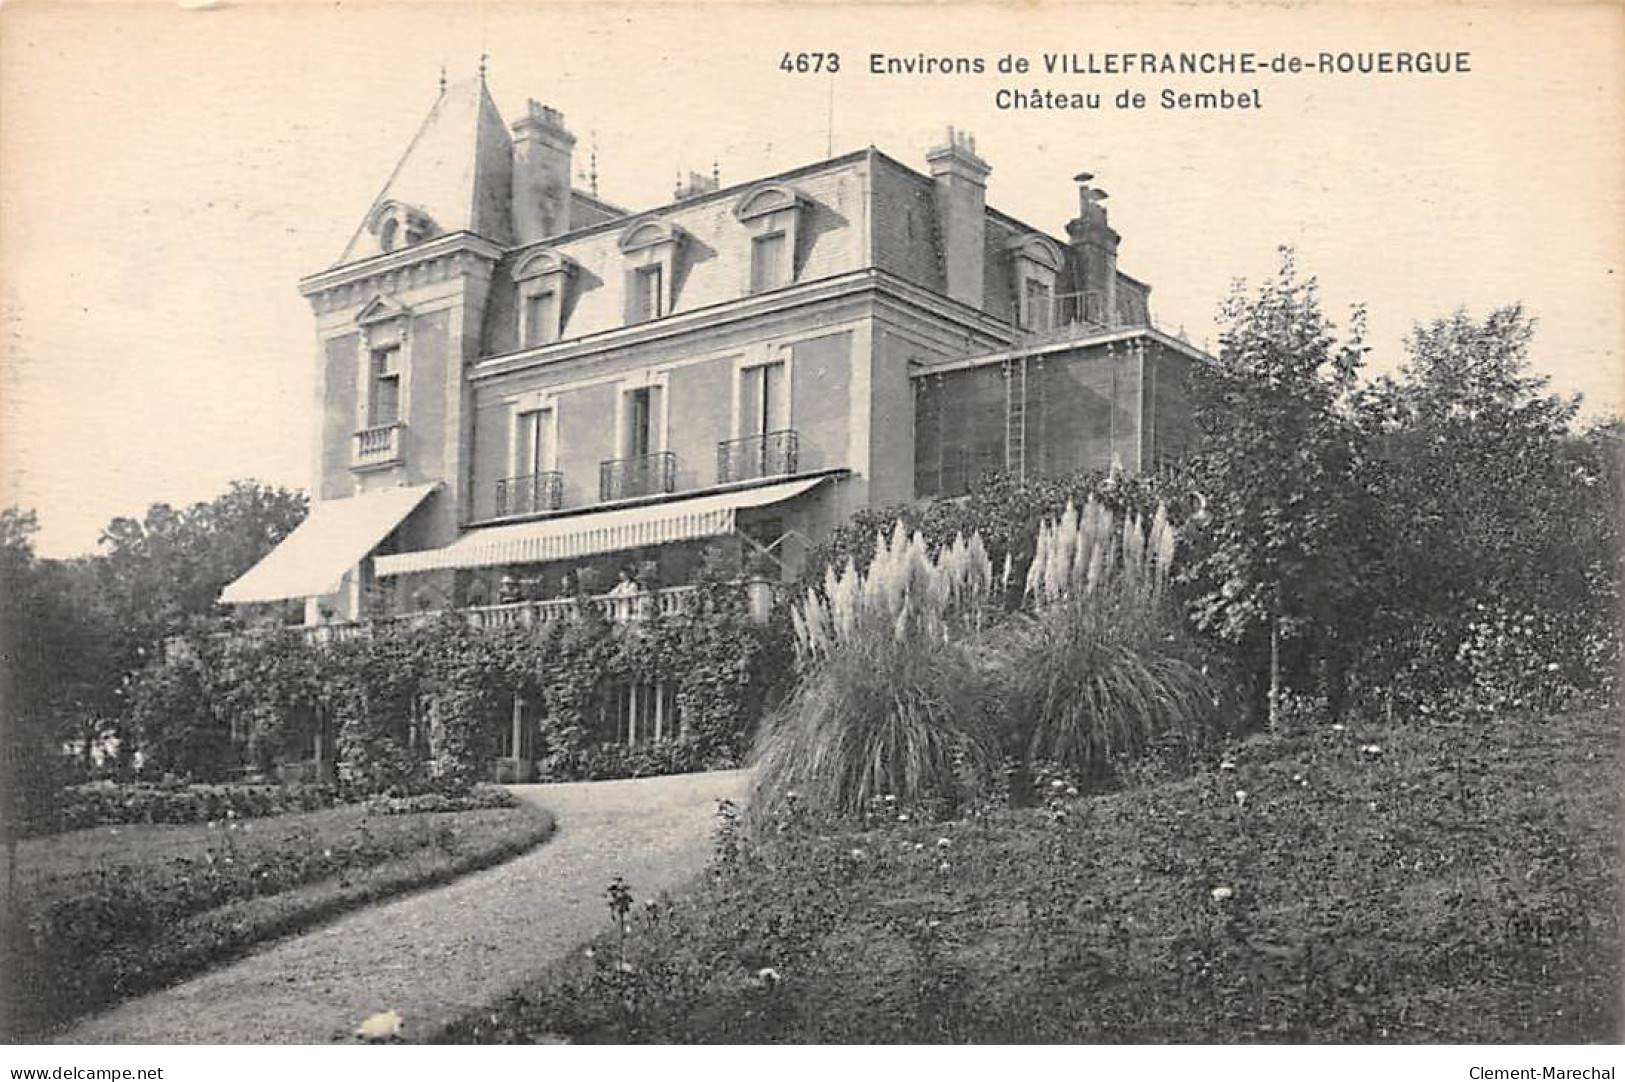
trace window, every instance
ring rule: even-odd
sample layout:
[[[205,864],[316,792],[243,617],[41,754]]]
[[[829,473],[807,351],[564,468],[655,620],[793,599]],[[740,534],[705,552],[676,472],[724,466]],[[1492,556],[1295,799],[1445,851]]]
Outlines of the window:
[[[552,471],[556,460],[556,450],[554,439],[553,413],[551,409],[539,409],[518,413],[516,419],[516,430],[514,475],[518,477],[534,476]]]
[[[787,428],[786,366],[782,361],[741,369],[739,437],[760,436]]]
[[[1064,281],[1062,274],[1066,266],[1065,254],[1059,244],[1044,235],[1032,233],[1019,236],[1008,242],[1007,249],[1011,257],[1011,304],[1015,311],[1013,321],[1020,329],[1028,331],[1049,331],[1061,322],[1062,313],[1057,310],[1057,283]]]
[[[400,346],[396,344],[373,350],[371,356],[371,369],[372,381],[368,402],[368,427],[379,427],[398,423],[400,419]]]
[[[1034,278],[1027,278],[1024,283],[1023,314],[1022,324],[1024,329],[1035,331],[1048,331],[1054,326],[1052,289],[1049,284]]]
[[[764,234],[753,238],[751,261],[751,292],[756,293],[777,289],[786,284],[787,278],[785,265],[786,235],[783,231]]]
[[[530,294],[525,297],[523,346],[528,347],[556,341],[558,332],[557,295],[554,291],[547,290]]]
[[[676,738],[681,732],[681,722],[674,683],[619,683],[610,689],[604,707],[602,736],[614,742],[633,746],[657,743]]]
[[[748,276],[740,285],[748,293],[759,293],[787,287],[796,280],[795,257],[798,245],[798,236],[810,201],[799,191],[782,185],[766,184],[751,189],[735,204],[734,214],[750,241]]]
[[[645,386],[627,392],[626,436],[623,456],[630,458],[648,456],[653,448],[653,388]]]
[[[632,276],[631,322],[641,322],[661,318],[664,314],[663,277],[663,267],[658,263],[636,269]]]

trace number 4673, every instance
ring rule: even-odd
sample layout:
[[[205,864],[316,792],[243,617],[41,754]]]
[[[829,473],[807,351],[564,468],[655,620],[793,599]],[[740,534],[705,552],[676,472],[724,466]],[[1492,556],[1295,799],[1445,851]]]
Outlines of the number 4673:
[[[833,73],[840,71],[840,54],[832,52],[805,52],[797,53],[785,52],[778,67],[784,72],[801,74],[825,72]]]

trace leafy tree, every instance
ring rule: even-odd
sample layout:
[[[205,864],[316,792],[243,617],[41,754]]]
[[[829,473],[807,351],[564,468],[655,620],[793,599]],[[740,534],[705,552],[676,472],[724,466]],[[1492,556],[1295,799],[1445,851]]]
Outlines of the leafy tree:
[[[1363,497],[1355,482],[1364,452],[1347,408],[1363,362],[1363,312],[1356,310],[1349,339],[1340,343],[1321,309],[1316,280],[1299,278],[1291,250],[1283,249],[1280,272],[1252,296],[1240,282],[1220,310],[1225,326],[1216,363],[1195,367],[1192,410],[1201,441],[1192,466],[1207,507],[1196,519],[1194,559],[1184,576],[1195,592],[1190,612],[1197,626],[1236,646],[1255,673],[1266,671],[1270,719],[1275,720],[1280,696],[1283,640],[1303,654],[1312,646],[1327,658],[1335,707],[1352,643],[1358,633]]]
[[[217,600],[222,588],[261,559],[303,520],[309,504],[304,493],[247,481],[236,481],[219,498],[178,511],[167,503],[153,503],[141,520],[121,516],[111,521],[100,539],[106,555],[98,562],[99,582],[120,632],[132,652],[127,668],[135,668],[142,656],[150,654],[165,637],[181,630],[189,620],[222,613]]]
[[[1530,373],[1528,356],[1536,325],[1519,306],[1511,304],[1478,321],[1464,311],[1415,327],[1407,342],[1411,360],[1395,377],[1378,380],[1361,396],[1360,413],[1374,449],[1376,478],[1392,588],[1384,592],[1383,618],[1393,667],[1425,650],[1435,679],[1444,679],[1479,610],[1509,603],[1522,612],[1557,614],[1574,631],[1567,652],[1573,655],[1585,633],[1613,628],[1620,580],[1618,525],[1620,428],[1617,419],[1597,423],[1581,434],[1573,430],[1580,399],[1549,394],[1547,379]],[[1564,643],[1550,643],[1555,665],[1580,666],[1580,658],[1564,654]]]
[[[5,802],[0,815],[8,846],[8,883],[15,870],[15,842],[28,825],[50,815],[54,795],[62,780],[64,738],[75,735],[71,722],[84,706],[95,716],[106,716],[98,702],[99,663],[107,645],[93,610],[85,606],[74,566],[37,558],[32,541],[39,524],[33,511],[13,507],[0,510],[0,759],[0,793]],[[95,739],[82,733],[87,757]]]

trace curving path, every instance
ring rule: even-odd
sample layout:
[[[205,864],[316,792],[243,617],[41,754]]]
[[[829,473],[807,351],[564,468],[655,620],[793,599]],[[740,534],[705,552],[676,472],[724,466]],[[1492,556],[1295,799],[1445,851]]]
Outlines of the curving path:
[[[58,1036],[60,1043],[321,1043],[350,1039],[355,1026],[369,1014],[394,1009],[404,1017],[403,1039],[421,1041],[457,1016],[500,997],[609,924],[603,893],[614,875],[623,875],[639,900],[679,886],[704,868],[714,830],[717,799],[742,800],[748,774],[734,771],[624,781],[515,786],[512,791],[547,808],[557,819],[557,833],[542,846],[503,864],[437,887],[361,910],[299,935],[270,943],[238,961],[90,1017]]]

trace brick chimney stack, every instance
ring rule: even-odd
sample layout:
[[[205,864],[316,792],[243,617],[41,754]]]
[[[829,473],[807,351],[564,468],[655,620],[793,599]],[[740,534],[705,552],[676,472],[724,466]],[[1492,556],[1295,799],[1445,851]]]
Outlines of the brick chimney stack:
[[[1107,192],[1090,186],[1094,175],[1083,171],[1073,179],[1079,184],[1079,216],[1067,224],[1067,231],[1073,254],[1074,289],[1080,296],[1079,315],[1089,322],[1110,326],[1116,322],[1117,257],[1120,237],[1109,225],[1105,203]]]
[[[575,138],[564,126],[564,117],[558,111],[529,100],[525,117],[512,124],[513,142],[512,202],[515,238],[517,244],[527,244],[569,231],[572,182],[571,163]]]
[[[947,291],[950,297],[977,308],[984,306],[986,180],[992,168],[976,154],[974,137],[949,127],[945,143],[929,151],[926,157],[935,185],[935,197]]]

